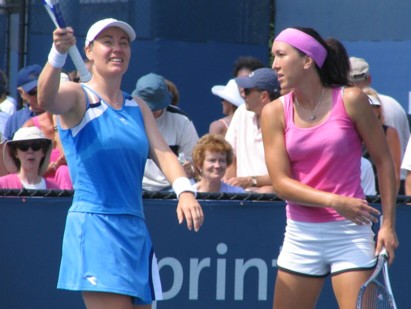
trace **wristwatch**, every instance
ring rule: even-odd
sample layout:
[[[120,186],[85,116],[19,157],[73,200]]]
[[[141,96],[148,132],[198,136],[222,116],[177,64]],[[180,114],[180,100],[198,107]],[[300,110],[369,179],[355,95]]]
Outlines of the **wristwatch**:
[[[256,187],[257,185],[257,181],[256,176],[251,176],[252,183],[252,187]]]

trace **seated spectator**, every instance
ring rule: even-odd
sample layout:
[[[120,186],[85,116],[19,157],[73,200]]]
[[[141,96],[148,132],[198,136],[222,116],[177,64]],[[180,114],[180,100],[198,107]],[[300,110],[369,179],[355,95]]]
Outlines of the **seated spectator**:
[[[3,142],[7,140],[12,140],[14,134],[17,130],[21,128],[24,123],[30,118],[36,115],[39,115],[45,111],[39,107],[37,100],[37,86],[38,78],[42,69],[40,65],[35,64],[24,67],[18,72],[17,77],[17,89],[20,95],[23,100],[23,108],[17,111],[10,116],[7,121],[4,130],[4,134],[2,137]]]
[[[401,154],[401,146],[399,137],[398,133],[396,129],[390,126],[384,124],[384,108],[381,103],[378,93],[374,89],[367,87],[363,88],[363,92],[368,95],[369,101],[376,116],[380,121],[382,126],[385,133],[386,139],[391,156],[393,160],[397,189],[397,193],[400,188],[400,182]],[[363,157],[369,158],[369,154],[366,150]],[[379,192],[378,187],[378,178],[376,178],[377,184],[376,183],[377,192]],[[374,173],[376,172],[376,168],[372,161],[371,162],[373,165]]]
[[[0,133],[0,137],[4,135],[4,130],[6,123],[8,119],[16,110],[16,103],[14,99],[7,94],[9,94],[8,87],[8,80],[6,74],[1,69],[0,71]]]
[[[219,134],[225,136],[225,135],[230,124],[232,118],[238,106],[244,103],[244,99],[242,98],[238,87],[234,79],[231,79],[225,86],[221,85],[216,85],[211,88],[212,93],[220,98],[222,104],[224,117],[214,121],[210,124],[209,133],[214,134]]]
[[[49,163],[45,172],[43,176],[58,183],[61,189],[71,190],[72,186],[63,149],[60,142],[55,120],[55,116],[48,112],[45,112],[41,114],[33,117],[26,121],[23,127],[30,127],[34,126],[38,128],[43,132],[44,136],[52,141],[52,149]]]
[[[225,181],[229,184],[235,186],[240,186],[249,191],[254,191],[260,193],[272,193],[273,190],[265,161],[265,156],[261,132],[260,119],[263,108],[271,101],[277,99],[280,95],[280,87],[278,82],[276,73],[271,69],[267,68],[262,68],[250,73],[249,76],[236,78],[235,81],[241,90],[241,94],[245,101],[245,104],[239,106],[234,115],[225,137],[233,148],[235,157],[232,164],[227,170],[225,177]]]
[[[43,175],[47,168],[49,161],[52,145],[51,140],[45,137],[41,130],[35,127],[20,128],[15,134],[12,141],[7,141],[4,148],[3,158],[5,167],[10,174],[0,177],[0,188],[19,189],[25,188],[28,189],[59,189],[58,184],[50,180],[44,178]]]
[[[6,74],[1,69],[0,71],[0,111],[5,113],[9,115],[12,115],[16,110],[16,104],[15,100],[11,97],[9,95],[8,84],[8,80]]]
[[[151,110],[156,121],[159,130],[172,151],[180,158],[185,157],[185,161],[182,164],[186,172],[188,178],[194,178],[194,168],[191,162],[191,153],[198,140],[198,134],[192,122],[186,114],[179,108],[171,105],[172,96],[167,87],[164,77],[151,73],[140,78],[136,84],[136,88],[131,95],[143,99]],[[143,189],[147,191],[167,191],[171,190],[171,186],[158,166],[149,158],[146,163],[143,180]]]
[[[233,160],[233,151],[231,146],[220,134],[205,134],[198,142],[193,151],[193,160],[195,168],[199,176],[199,181],[192,186],[199,192],[214,192],[237,193],[245,192],[243,188],[236,186],[232,186],[226,183],[222,179],[225,174],[227,166],[231,164]]]
[[[401,148],[401,161],[404,157],[404,155],[410,135],[410,126],[406,112],[400,103],[392,97],[379,93],[378,94],[384,116],[384,124],[393,128],[396,129],[400,142]],[[350,79],[353,84],[361,89],[372,86],[372,76],[369,64],[365,59],[354,57],[349,57],[351,68],[350,75]],[[404,184],[406,176],[406,170],[401,170],[400,180],[401,178],[399,194],[404,194]]]

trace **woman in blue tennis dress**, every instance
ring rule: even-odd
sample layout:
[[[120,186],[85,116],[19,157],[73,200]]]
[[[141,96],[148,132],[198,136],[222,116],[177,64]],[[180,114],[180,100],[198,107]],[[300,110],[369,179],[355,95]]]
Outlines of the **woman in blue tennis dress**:
[[[136,102],[131,96],[120,89],[122,77],[127,70],[131,54],[130,45],[135,38],[135,31],[126,23],[111,18],[97,21],[87,32],[85,51],[87,58],[91,61],[93,74],[91,80],[81,84],[70,82],[59,85],[59,76],[69,48],[76,43],[72,28],[56,29],[53,33],[53,46],[39,80],[39,102],[44,109],[58,115],[59,134],[63,145],[75,191],[72,204],[68,213],[63,242],[63,252],[57,288],[80,291],[88,309],[113,308],[150,308],[153,300],[161,299],[161,288],[155,255],[144,218],[142,198],[142,179],[147,156],[155,161],[172,184],[178,198],[177,214],[180,224],[186,219],[188,228],[198,231],[203,221],[202,209],[195,198],[191,185],[177,159],[160,135],[151,112],[142,100]]]

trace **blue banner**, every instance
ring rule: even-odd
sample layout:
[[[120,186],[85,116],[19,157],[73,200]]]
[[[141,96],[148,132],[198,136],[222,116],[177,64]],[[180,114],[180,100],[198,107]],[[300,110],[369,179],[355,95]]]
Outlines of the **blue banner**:
[[[271,309],[274,283],[276,272],[276,259],[282,243],[285,224],[284,202],[260,201],[234,201],[212,200],[201,201],[205,215],[205,222],[199,233],[189,232],[185,224],[178,225],[175,208],[176,200],[145,199],[144,203],[148,226],[152,237],[158,259],[164,294],[164,299],[152,307],[159,309],[177,308],[192,309],[226,308],[243,309]],[[61,241],[64,229],[66,212],[71,202],[71,197],[41,198],[2,197],[0,201],[0,308],[57,308],[61,309],[84,308],[80,293],[55,289],[61,253]],[[408,279],[411,275],[411,269],[407,266],[411,256],[408,222],[411,218],[411,207],[401,206],[398,208],[397,225],[401,246],[396,252],[397,258],[390,271],[393,290],[399,308],[408,308],[407,294],[409,289]],[[316,308],[338,308],[328,279]]]

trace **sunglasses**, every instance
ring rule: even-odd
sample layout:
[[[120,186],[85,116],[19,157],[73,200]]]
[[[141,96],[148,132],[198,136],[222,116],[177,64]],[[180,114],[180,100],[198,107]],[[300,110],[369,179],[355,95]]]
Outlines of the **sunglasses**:
[[[34,142],[32,143],[18,143],[16,147],[20,150],[24,152],[28,151],[30,147],[33,151],[37,151],[43,148],[43,143],[41,142]]]
[[[37,94],[37,89],[33,89],[28,92],[26,93],[30,96],[36,96]]]
[[[244,88],[243,90],[245,95],[247,96],[254,91],[262,92],[263,91],[256,88]]]

